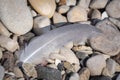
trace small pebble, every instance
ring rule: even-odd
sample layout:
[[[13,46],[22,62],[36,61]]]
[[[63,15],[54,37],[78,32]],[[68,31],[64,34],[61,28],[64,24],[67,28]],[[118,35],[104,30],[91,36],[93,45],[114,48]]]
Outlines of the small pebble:
[[[92,2],[90,4],[90,8],[95,9],[100,9],[105,8],[106,4],[107,4],[108,0],[92,0]]]
[[[67,13],[70,8],[70,7],[66,5],[61,5],[63,6],[58,7],[58,12],[62,14]]]
[[[13,52],[17,49],[19,48],[18,42],[14,40],[11,40],[13,39],[6,37],[8,36],[0,35],[0,45],[4,48],[5,48],[9,51]]]
[[[91,1],[92,0],[79,0],[78,5],[79,6],[80,6],[86,9],[87,10],[89,10],[89,5]]]
[[[71,22],[85,21],[87,21],[87,13],[85,9],[81,7],[77,6],[76,6],[71,9],[70,10],[67,14],[68,21]]]
[[[79,65],[80,64],[78,59],[75,54],[74,54],[72,50],[65,48],[61,48],[60,53],[60,55],[64,56],[66,59],[66,61],[72,64],[78,64]]]
[[[103,68],[106,67],[106,63],[103,55],[97,55],[95,56],[94,56],[88,59],[86,64],[88,68],[90,71],[90,73],[92,76],[101,75]]]
[[[33,17],[36,17],[37,15],[37,13],[33,10],[31,10],[31,13]]]
[[[69,6],[75,6],[77,1],[75,0],[66,0],[66,5]]]
[[[38,79],[42,79],[51,80],[62,80],[61,72],[57,69],[50,68],[41,66],[37,66],[36,69],[38,75]]]
[[[14,70],[15,62],[15,58],[12,52],[5,51],[3,54],[3,56],[1,60],[1,63],[3,67],[4,67],[6,71],[13,72]]]
[[[120,18],[120,13],[119,15],[120,11],[120,4],[119,0],[112,0],[106,7],[106,11],[109,16],[115,18]]]
[[[94,9],[91,16],[91,19],[101,19],[101,15],[102,16],[99,10],[95,9]]]
[[[44,16],[39,16],[35,18],[34,18],[33,22],[34,21],[33,25],[34,23],[33,30],[36,35],[40,35],[50,30],[49,26],[51,25],[50,19]]]
[[[21,70],[17,67],[14,67],[14,73],[17,78],[23,78],[23,74]]]
[[[115,70],[116,68],[115,72],[120,72],[120,66],[116,61],[116,65]]]
[[[55,12],[53,16],[53,20],[54,24],[60,24],[58,25],[66,23],[67,21],[66,17],[65,17],[59,13]]]
[[[79,75],[78,73],[74,73],[70,76],[69,80],[80,80]]]
[[[22,66],[27,76],[35,78],[37,77],[37,73],[35,68],[34,65],[28,63],[24,63]]]
[[[87,57],[89,55],[87,53],[81,52],[76,52],[76,56],[80,59],[83,59]]]
[[[55,59],[55,63],[56,67],[60,62],[61,64],[61,60],[57,59]]]
[[[82,68],[79,73],[79,74],[80,79],[78,80],[89,80],[90,76],[90,72],[88,68]]]
[[[102,19],[104,19],[108,17],[108,15],[105,10],[102,14]]]
[[[106,67],[110,75],[110,78],[111,77],[114,75],[116,66],[116,62],[115,61],[111,59],[107,59],[106,62]],[[109,75],[105,75],[105,76],[109,76]]]
[[[49,18],[51,18],[54,14],[56,7],[56,5],[55,0],[39,0],[33,1],[35,0],[29,0],[29,1],[32,6],[40,15],[45,16]]]
[[[65,68],[68,70],[73,72],[74,71],[73,66],[73,65],[68,62],[65,62],[63,63]]]

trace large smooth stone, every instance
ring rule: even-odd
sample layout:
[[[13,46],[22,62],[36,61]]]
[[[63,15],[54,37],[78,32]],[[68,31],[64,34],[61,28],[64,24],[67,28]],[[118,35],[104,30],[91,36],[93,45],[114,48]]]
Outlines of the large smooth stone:
[[[32,6],[40,15],[47,16],[49,18],[51,18],[53,15],[55,11],[56,7],[55,0],[29,0],[29,1]]]
[[[1,20],[8,29],[12,32],[16,34],[21,35],[26,33],[32,29],[33,21],[32,16],[28,7],[27,6],[27,1],[25,0],[0,0],[0,18]]]

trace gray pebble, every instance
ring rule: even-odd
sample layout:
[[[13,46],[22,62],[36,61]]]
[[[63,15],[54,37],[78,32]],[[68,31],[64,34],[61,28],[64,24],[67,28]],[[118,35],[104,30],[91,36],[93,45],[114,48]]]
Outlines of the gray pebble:
[[[61,72],[59,70],[51,68],[41,66],[37,66],[36,68],[38,75],[38,79],[42,79],[51,80],[62,80]]]

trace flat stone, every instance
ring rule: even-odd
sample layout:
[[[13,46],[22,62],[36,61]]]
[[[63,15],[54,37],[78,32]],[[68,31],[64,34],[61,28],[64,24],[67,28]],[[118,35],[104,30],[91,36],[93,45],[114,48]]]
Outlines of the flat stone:
[[[61,5],[63,6],[58,7],[58,12],[62,14],[67,13],[70,8],[70,7],[66,5]]]
[[[81,80],[79,78],[79,74],[78,73],[74,73],[70,76],[69,80]]]
[[[77,1],[75,0],[66,0],[66,5],[69,6],[75,6]]]
[[[90,40],[91,47],[95,50],[99,51],[107,55],[113,56],[118,54],[120,50],[120,48],[119,50],[120,46],[116,43],[112,41],[111,41],[106,37],[104,35],[100,35],[98,36],[92,37]]]
[[[10,37],[11,34],[2,23],[1,21],[0,23],[0,34],[4,35],[8,37]]]
[[[71,22],[85,21],[87,21],[87,11],[83,8],[79,6],[76,6],[72,8],[67,14],[68,21]]]
[[[37,77],[37,72],[34,66],[34,65],[28,63],[24,63],[22,66],[27,76],[35,78]]]
[[[61,72],[59,70],[51,68],[41,66],[37,66],[36,68],[38,76],[38,79],[42,79],[51,80],[62,80]]]
[[[53,20],[54,24],[63,24],[67,22],[67,21],[66,17],[65,17],[59,13],[55,12],[53,16]]]
[[[90,72],[88,68],[84,68],[80,70],[79,75],[80,79],[78,80],[89,80],[90,76]]]
[[[107,4],[108,0],[92,0],[92,2],[90,4],[90,8],[95,9],[100,9],[105,8],[106,4]]]
[[[18,42],[12,39],[7,37],[8,36],[0,35],[0,43],[1,47],[5,48],[9,51],[13,52],[17,49],[19,48]]]
[[[119,15],[120,11],[120,5],[119,0],[112,0],[106,7],[106,11],[109,16],[115,18],[120,18],[120,13]]]
[[[4,74],[5,76],[5,71],[3,67],[0,65],[0,79],[3,80]]]
[[[16,0],[10,0],[12,1],[6,0],[0,0],[0,18],[1,20],[7,28],[7,29],[16,34],[21,35],[26,33],[31,30],[33,25],[33,21],[32,16],[30,10],[27,5],[27,0],[21,0],[23,1],[19,0],[15,1]]]
[[[91,16],[91,19],[101,19],[101,14],[99,10],[95,9],[94,9]]]
[[[55,0],[29,0],[29,1],[32,6],[40,15],[45,16],[49,18],[51,18],[54,14],[56,7],[56,5]]]
[[[101,75],[103,69],[106,65],[106,63],[103,55],[98,55],[94,56],[88,59],[86,64],[87,66],[90,71],[90,75],[94,76],[97,75]],[[100,64],[99,65],[99,63],[100,63]]]
[[[35,18],[34,18],[33,22],[34,20],[33,25],[34,23],[33,30],[36,35],[40,35],[50,30],[49,26],[51,25],[51,22],[49,18],[44,16],[39,16]]]

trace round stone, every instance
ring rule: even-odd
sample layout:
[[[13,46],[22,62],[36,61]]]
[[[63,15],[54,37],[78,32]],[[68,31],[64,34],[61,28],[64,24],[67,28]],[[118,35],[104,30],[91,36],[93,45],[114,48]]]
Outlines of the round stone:
[[[77,6],[73,7],[67,14],[67,17],[69,22],[74,22],[83,21],[87,21],[87,12],[84,8]]]
[[[29,0],[29,1],[32,6],[39,14],[47,17],[50,18],[52,17],[55,11],[56,7],[55,0]]]

